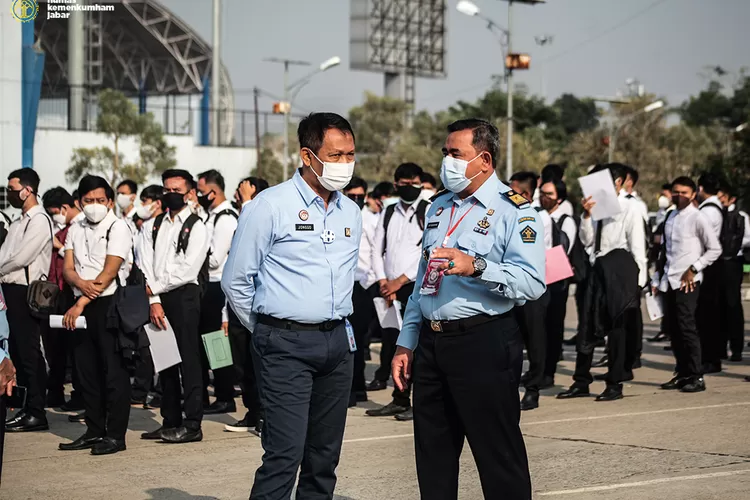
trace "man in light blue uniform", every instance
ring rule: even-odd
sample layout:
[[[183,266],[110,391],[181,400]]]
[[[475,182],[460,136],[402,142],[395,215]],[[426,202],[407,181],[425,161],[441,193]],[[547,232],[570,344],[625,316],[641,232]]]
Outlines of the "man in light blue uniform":
[[[223,275],[222,286],[230,306],[240,320],[252,333],[252,353],[264,415],[261,437],[264,450],[263,463],[256,473],[250,499],[289,499],[301,464],[297,498],[332,498],[336,482],[335,469],[339,460],[353,372],[353,354],[356,349],[352,330],[346,319],[353,312],[352,295],[362,229],[361,213],[357,205],[339,192],[352,179],[355,153],[353,130],[345,119],[333,113],[315,113],[300,121],[298,134],[304,166],[288,181],[262,192],[243,210]]]
[[[498,129],[484,120],[468,119],[453,123],[448,128],[440,179],[450,192],[437,196],[427,215],[423,244],[423,254],[414,292],[409,300],[392,367],[397,386],[402,387],[413,371],[413,401],[417,471],[422,498],[433,500],[458,498],[459,460],[465,437],[469,441],[478,469],[485,498],[531,499],[531,488],[526,451],[519,425],[520,413],[518,388],[523,360],[521,334],[512,312],[513,307],[539,298],[545,291],[545,255],[543,226],[537,213],[525,199],[498,180],[494,170],[499,149]]]
[[[0,292],[0,422],[5,422],[7,410],[3,396],[12,394],[12,389],[16,384],[16,371],[14,366],[7,353],[7,340],[9,336],[9,326],[6,315],[7,309],[1,289]],[[4,425],[0,427],[0,474],[2,470],[3,450],[5,429]]]

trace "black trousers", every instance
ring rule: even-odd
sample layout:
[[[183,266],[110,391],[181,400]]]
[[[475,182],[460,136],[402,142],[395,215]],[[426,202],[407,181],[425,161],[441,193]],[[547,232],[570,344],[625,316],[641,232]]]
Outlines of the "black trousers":
[[[26,411],[36,417],[43,417],[45,413],[45,399],[47,383],[47,376],[46,367],[41,348],[40,327],[41,321],[31,316],[26,297],[28,287],[23,285],[3,284],[2,287],[7,307],[7,317],[10,332],[8,341],[10,354],[16,368],[18,385],[27,387]]]
[[[435,333],[423,325],[414,359],[414,425],[417,472],[421,495],[424,500],[455,500],[458,496],[459,461],[465,438],[469,442],[479,473],[485,499],[531,500],[531,484],[524,440],[519,426],[520,414],[518,387],[523,361],[522,337],[513,314],[506,314],[466,332],[456,333]]]
[[[86,307],[83,314],[87,322],[87,329],[77,330],[72,334],[75,339],[74,353],[79,383],[83,397],[87,434],[92,437],[109,437],[119,440],[125,440],[130,411],[130,393],[131,389],[129,374],[125,361],[117,347],[117,333],[107,329],[107,317],[113,302],[113,296],[97,298]]]
[[[562,349],[562,344],[564,337],[564,324],[567,308],[567,301],[569,293],[569,283],[567,281],[548,286],[549,300],[549,304],[547,309],[546,324],[547,345],[544,369],[544,377],[555,377],[557,365]]]
[[[722,261],[717,261],[703,271],[703,280],[701,284],[701,291],[698,297],[698,302],[696,316],[698,330],[701,342],[701,357],[704,364],[721,365],[721,359],[726,353],[726,338],[721,332],[721,326],[722,322],[721,315],[724,308],[722,304],[724,285],[721,281],[722,277]]]
[[[133,381],[132,385],[131,396],[136,399],[141,400],[145,399],[150,393],[162,394],[161,385],[156,379],[156,375],[150,348],[141,349],[140,358],[136,360],[135,369],[133,376]]]
[[[732,354],[741,355],[744,347],[744,315],[741,297],[741,292],[744,264],[742,258],[736,258],[720,261],[722,277],[722,290],[723,294],[722,301],[723,308],[722,313],[722,331],[724,336],[722,345],[725,346],[728,339]],[[725,350],[722,354],[726,354]]]
[[[357,350],[354,355],[354,370],[352,386],[352,392],[361,392],[366,390],[365,370],[366,366],[365,356],[366,340],[368,329],[375,313],[373,301],[368,291],[363,288],[360,284],[355,282],[352,299],[353,303],[353,314],[349,319],[353,329],[357,346]]]
[[[49,322],[40,321],[41,336],[48,368],[47,383],[47,400],[56,399],[64,399],[64,388],[69,357],[72,358],[74,344],[73,337],[69,332],[63,329],[53,329],[49,327]],[[67,285],[61,293],[57,310],[58,314],[64,315],[75,302],[72,291]],[[72,379],[73,391],[71,399],[81,396],[76,392],[78,388],[77,373],[75,367],[75,361],[73,361]]]
[[[289,499],[300,467],[297,495],[297,499],[332,499],[336,481],[335,470],[339,460],[344,431],[353,370],[353,354],[350,350],[346,330],[343,324],[328,332],[284,330],[258,324],[252,335],[252,351],[265,418],[261,436],[264,453],[261,467],[257,470],[250,498],[260,500]]]
[[[191,429],[200,428],[203,415],[202,392],[201,352],[203,348],[198,330],[200,314],[200,288],[196,285],[190,284],[161,295],[161,301],[167,318],[174,331],[182,362],[161,372],[160,379],[163,393],[161,411],[164,427],[173,428],[183,425]],[[184,395],[184,420],[180,400],[181,391]]]
[[[643,333],[644,329],[641,309],[642,305],[642,298],[640,294],[638,296],[638,309],[627,313],[625,327],[627,330],[627,338],[632,344],[628,350],[629,356],[626,362],[631,364],[641,357],[643,342]]]
[[[635,322],[631,315],[640,314],[640,310],[634,308],[626,311],[616,322],[612,329],[608,332],[607,337],[608,369],[606,381],[608,386],[617,386],[627,379],[631,379],[633,363],[637,356],[636,346],[637,342],[632,338],[636,331],[625,326]],[[594,348],[589,352],[585,352],[578,348],[574,376],[574,384],[581,387],[587,387],[594,381],[591,372],[591,367],[593,362]],[[583,339],[579,339],[579,346]]]
[[[526,391],[537,392],[543,381],[546,358],[547,337],[546,330],[546,320],[550,297],[549,291],[546,291],[539,299],[514,308],[516,319],[522,335],[529,362],[528,378],[525,383]]]
[[[700,292],[700,284],[691,292],[669,289],[665,296],[665,317],[670,335],[672,350],[676,360],[676,367],[675,371],[679,377],[694,377],[703,375],[701,355],[701,344],[696,324],[696,313]]]
[[[225,304],[225,296],[221,288],[221,282],[212,282],[207,285],[207,289],[201,303],[201,308],[199,332],[202,335],[220,330],[222,326],[222,316],[221,312]],[[236,372],[233,366],[228,366],[223,368],[213,371],[213,383],[216,400],[225,402],[234,401],[234,387],[236,380]],[[207,387],[210,383],[209,362],[201,340],[201,358],[203,382],[203,390],[202,397],[204,404],[209,401]]]
[[[240,381],[240,385],[242,389],[242,398],[243,404],[253,418],[258,418],[261,414],[262,407],[260,401],[256,376],[253,361],[251,354],[251,334],[242,324],[237,317],[233,310],[229,306],[228,310],[229,316],[229,337],[236,379]]]
[[[382,337],[380,361],[380,365],[375,374],[375,379],[385,381],[389,380],[391,373],[391,364],[397,348],[396,344],[400,333],[398,329],[382,329]],[[400,406],[410,407],[411,381],[409,381],[405,390],[400,392],[395,386],[392,394],[393,402]],[[397,299],[401,304],[401,314],[403,318],[409,298],[414,290],[415,283],[409,283],[403,287],[396,293]]]

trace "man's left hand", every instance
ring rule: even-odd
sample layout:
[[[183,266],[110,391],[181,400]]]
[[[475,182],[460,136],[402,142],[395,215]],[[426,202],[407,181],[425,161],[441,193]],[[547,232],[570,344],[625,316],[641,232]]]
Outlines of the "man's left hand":
[[[438,267],[443,270],[445,275],[456,275],[468,277],[475,273],[474,264],[474,257],[462,252],[455,248],[439,248],[434,250],[431,257],[438,259],[448,259]],[[453,265],[451,268],[451,261]]]
[[[399,279],[389,280],[381,286],[381,293],[383,297],[387,297],[394,294],[403,287]]]

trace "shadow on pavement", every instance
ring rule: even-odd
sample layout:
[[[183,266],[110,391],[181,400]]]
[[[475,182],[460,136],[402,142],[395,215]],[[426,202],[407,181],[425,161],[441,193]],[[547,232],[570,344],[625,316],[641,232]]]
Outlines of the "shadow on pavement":
[[[151,495],[148,500],[220,500],[216,497],[212,496],[198,496],[179,490],[172,488],[155,488],[146,490],[147,494]]]

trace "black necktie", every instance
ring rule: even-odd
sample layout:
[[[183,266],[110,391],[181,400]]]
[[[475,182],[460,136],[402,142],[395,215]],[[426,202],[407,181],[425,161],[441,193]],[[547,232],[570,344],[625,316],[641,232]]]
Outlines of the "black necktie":
[[[595,254],[599,253],[601,249],[601,245],[602,235],[603,224],[601,220],[596,222],[595,245],[595,249],[594,247]]]

